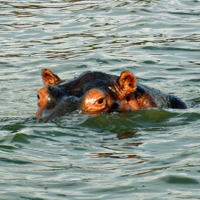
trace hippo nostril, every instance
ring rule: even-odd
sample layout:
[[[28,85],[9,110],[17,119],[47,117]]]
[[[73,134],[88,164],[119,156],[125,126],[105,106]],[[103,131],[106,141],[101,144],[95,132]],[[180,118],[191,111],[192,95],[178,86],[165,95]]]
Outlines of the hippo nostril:
[[[40,99],[39,95],[37,95],[37,98]]]

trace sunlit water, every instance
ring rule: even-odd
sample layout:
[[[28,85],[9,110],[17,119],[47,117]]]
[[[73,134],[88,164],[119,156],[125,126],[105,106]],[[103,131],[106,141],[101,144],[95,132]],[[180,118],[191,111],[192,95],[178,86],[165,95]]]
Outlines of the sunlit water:
[[[0,199],[155,199],[200,199],[200,121],[200,68],[200,1],[196,0],[126,0],[111,0],[89,1],[68,0],[36,1],[6,0],[0,2],[0,80],[1,84],[0,99]],[[118,75],[123,71],[127,70],[135,74],[139,82],[180,97],[190,106],[188,110],[154,109],[141,110],[126,114],[117,114],[93,116],[80,114],[75,112],[45,124],[37,121],[34,117],[37,107],[37,90],[42,87],[41,72],[43,68],[48,68],[65,79],[72,78],[87,70],[96,70]]]

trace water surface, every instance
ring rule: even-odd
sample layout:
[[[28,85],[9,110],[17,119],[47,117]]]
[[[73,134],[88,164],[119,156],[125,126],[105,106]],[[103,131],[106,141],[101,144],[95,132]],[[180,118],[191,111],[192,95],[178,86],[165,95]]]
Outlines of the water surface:
[[[199,157],[200,149],[200,107],[195,104],[200,104],[200,56],[200,2],[196,0],[191,1],[183,0],[122,0],[103,0],[99,1],[59,0],[44,1],[40,0],[12,1],[5,0],[0,2],[0,80],[1,84],[0,97],[0,175],[0,199],[140,199],[200,199],[200,161]],[[154,109],[141,110],[126,114],[117,114],[93,116],[80,114],[76,112],[60,118],[46,124],[38,122],[34,117],[37,107],[37,90],[42,87],[41,72],[43,68],[48,68],[64,79],[72,78],[87,70],[96,70],[118,75],[123,71],[127,70],[135,74],[139,82],[180,97],[190,106],[188,110]]]

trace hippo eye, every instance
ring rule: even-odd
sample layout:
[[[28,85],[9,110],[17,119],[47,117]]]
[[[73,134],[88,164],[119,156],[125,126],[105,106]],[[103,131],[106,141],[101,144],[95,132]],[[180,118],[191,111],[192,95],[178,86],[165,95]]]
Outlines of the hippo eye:
[[[104,101],[104,99],[102,98],[97,101],[99,103],[97,104],[102,104]]]

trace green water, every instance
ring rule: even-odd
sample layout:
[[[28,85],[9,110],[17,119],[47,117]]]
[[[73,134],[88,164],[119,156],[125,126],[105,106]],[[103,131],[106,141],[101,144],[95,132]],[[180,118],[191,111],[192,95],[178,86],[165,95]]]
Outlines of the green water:
[[[48,1],[22,0],[10,1],[6,0],[0,2],[0,148],[0,199],[30,199],[34,200],[57,199],[153,199],[200,199],[200,105],[200,41],[200,1],[196,0],[134,0],[103,0],[99,1],[59,0]],[[96,70],[118,75],[123,71],[127,70],[135,74],[139,82],[177,96],[186,101],[189,106],[188,110],[154,109],[141,110],[130,113],[93,116],[80,114],[75,112],[46,124],[38,122],[34,117],[37,107],[37,90],[43,87],[40,71],[47,67],[64,79],[72,78],[87,70]]]

